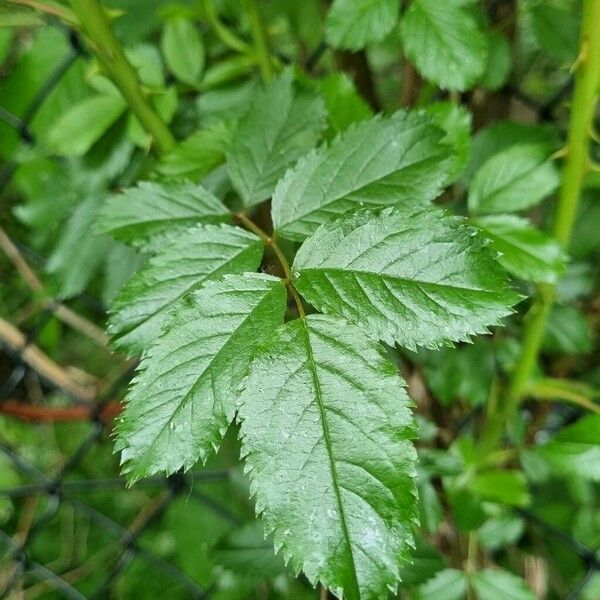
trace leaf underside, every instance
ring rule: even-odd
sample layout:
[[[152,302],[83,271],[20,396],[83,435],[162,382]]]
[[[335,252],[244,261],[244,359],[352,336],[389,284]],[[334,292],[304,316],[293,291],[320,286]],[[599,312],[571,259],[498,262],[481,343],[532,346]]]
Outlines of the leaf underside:
[[[447,179],[451,167],[448,147],[439,143],[444,133],[431,124],[429,118],[423,115],[401,111],[388,118],[375,117],[350,127],[327,145],[322,146],[301,159],[280,181],[274,192],[272,208],[274,227],[279,234],[286,238],[301,241],[315,231],[320,224],[353,208],[365,204],[379,206],[422,206],[438,195]]]
[[[163,326],[177,307],[177,303],[187,293],[207,281],[228,273],[240,273],[257,270],[263,254],[263,242],[253,234],[237,227],[226,225],[192,227],[166,242],[158,255],[151,257],[123,288],[113,304],[108,330],[116,346],[135,354],[141,354],[159,335]]]
[[[437,209],[411,213],[389,208],[379,212],[363,209],[323,225],[298,251],[292,268],[295,287],[314,306],[322,312],[342,316],[360,325],[383,341],[413,349],[417,346],[434,347],[452,341],[468,340],[469,336],[487,332],[487,327],[498,323],[500,319],[510,313],[510,308],[520,297],[506,287],[503,275],[490,253],[486,252],[476,231],[464,225],[459,218],[447,216]]]
[[[394,366],[382,357],[380,346],[345,321],[322,315],[313,315],[284,324],[277,330],[252,365],[239,406],[243,448],[257,510],[262,516],[266,532],[274,534],[276,548],[283,547],[284,555],[314,583],[320,581],[338,595],[351,600],[381,599],[398,583],[400,566],[412,543],[411,526],[416,519],[415,490],[415,451],[410,441],[414,434],[410,403]]]
[[[167,332],[154,342],[143,359],[126,401],[126,407],[118,427],[117,449],[122,451],[123,470],[131,481],[161,472],[170,474],[181,468],[189,468],[200,458],[204,461],[212,450],[217,448],[234,414],[238,388],[246,374],[255,346],[269,338],[273,330],[282,324],[286,305],[286,290],[281,279],[261,274],[247,273],[243,275],[226,275],[223,280],[211,282],[184,298]]]

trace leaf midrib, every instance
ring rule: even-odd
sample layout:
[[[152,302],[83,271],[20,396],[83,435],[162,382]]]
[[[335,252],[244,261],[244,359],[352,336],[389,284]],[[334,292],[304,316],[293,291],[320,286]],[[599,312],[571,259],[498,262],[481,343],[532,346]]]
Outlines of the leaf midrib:
[[[303,268],[299,270],[301,274],[311,272],[333,272],[345,274],[356,274],[367,275],[400,282],[404,284],[415,286],[428,286],[456,291],[464,291],[476,293],[491,294],[498,295],[500,291],[474,287],[453,285],[445,283],[434,282],[406,277],[387,274],[377,273],[373,271],[354,269],[348,269],[341,267],[312,267],[308,268]]]
[[[305,317],[300,317],[306,340],[308,364],[315,389],[315,395],[320,417],[333,485],[339,512],[342,532],[347,544],[352,564],[352,571],[355,587],[356,598],[360,598],[360,589],[357,576],[356,565],[346,520],[344,506],[342,501],[337,471],[334,458],[329,428],[326,418],[325,408],[323,404],[321,387],[312,350],[308,325]]]
[[[275,291],[276,287],[274,285],[271,289],[267,290],[263,297],[253,308],[234,330],[233,332],[209,361],[203,370],[180,401],[171,415],[163,425],[154,438],[155,442],[162,436],[165,430],[171,423],[178,413],[187,402],[196,389],[203,377],[211,370],[214,363],[234,340],[238,338],[242,329],[256,311],[269,299],[271,294]],[[221,406],[223,415],[229,421],[226,411]],[[211,373],[211,385],[214,391],[214,381]],[[215,399],[213,396],[213,403]]]
[[[218,267],[199,277],[179,295],[165,303],[162,303],[161,306],[150,315],[138,322],[132,324],[128,327],[121,330],[112,337],[115,341],[124,337],[139,328],[160,313],[179,302],[182,298],[219,272],[229,264],[238,259],[253,248],[256,244],[260,245],[263,243],[258,238],[248,245],[241,248],[239,252],[229,258],[227,261],[220,263]]]

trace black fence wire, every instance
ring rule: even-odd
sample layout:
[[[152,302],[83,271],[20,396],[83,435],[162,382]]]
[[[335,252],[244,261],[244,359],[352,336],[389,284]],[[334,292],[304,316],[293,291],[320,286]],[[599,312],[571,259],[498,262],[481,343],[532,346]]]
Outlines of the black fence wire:
[[[36,343],[44,325],[52,316],[63,316],[63,321],[75,326],[80,324],[72,310],[56,299],[47,298],[34,326],[23,334],[6,321],[0,341],[3,366],[6,361],[12,365],[0,386],[0,418],[11,419],[11,414],[44,422],[44,413],[26,410],[46,403],[47,397],[57,392],[68,397],[71,405],[84,411],[88,432],[57,470],[45,472],[34,465],[17,444],[11,445],[0,439],[0,453],[27,482],[0,488],[0,498],[46,500],[43,510],[17,532],[0,531],[0,598],[28,598],[22,593],[28,586],[41,585],[44,593],[75,600],[108,598],[115,585],[134,561],[140,561],[162,577],[166,598],[175,587],[187,598],[208,598],[213,590],[204,588],[179,567],[144,547],[139,538],[152,526],[158,524],[177,498],[183,496],[202,510],[210,511],[235,525],[240,519],[211,496],[199,490],[197,484],[214,481],[226,482],[230,477],[229,471],[215,469],[142,480],[135,485],[134,490],[152,490],[154,494],[126,526],[94,507],[92,502],[81,500],[80,495],[110,492],[128,494],[123,478],[87,479],[77,478],[76,470],[103,444],[107,444],[112,422],[109,408],[114,407],[115,399],[122,395],[133,373],[134,365],[129,365],[121,376],[96,397],[84,397],[53,375],[56,371],[40,353]],[[112,540],[104,557],[102,577],[91,590],[81,591],[77,585],[90,557],[60,570],[36,560],[35,542],[44,529],[51,526],[64,505],[86,517],[92,525],[107,534]],[[84,51],[76,32],[51,19],[51,25],[60,29],[70,42],[69,52],[62,58],[22,115],[17,116],[0,105],[0,120],[16,130],[23,144],[30,145],[35,141],[30,125],[36,114],[57,84]],[[569,600],[577,599],[592,575],[600,570],[600,562],[596,552],[533,513],[521,509],[518,514],[544,536],[560,541],[581,559],[586,574],[568,595]],[[2,248],[22,275],[27,273],[27,259],[35,263],[43,260],[27,247],[10,244]],[[12,398],[30,374],[38,378],[44,397],[33,405],[23,392],[19,401]],[[548,120],[571,86],[569,82],[547,103],[536,107],[540,120]],[[8,160],[0,170],[0,195],[5,191],[18,166],[18,160]],[[314,66],[327,47],[322,42],[310,57],[309,66]],[[509,88],[516,98],[531,107],[536,103],[516,89]],[[85,308],[100,311],[101,305],[92,298],[84,298]],[[23,404],[19,410],[15,409],[15,402]]]

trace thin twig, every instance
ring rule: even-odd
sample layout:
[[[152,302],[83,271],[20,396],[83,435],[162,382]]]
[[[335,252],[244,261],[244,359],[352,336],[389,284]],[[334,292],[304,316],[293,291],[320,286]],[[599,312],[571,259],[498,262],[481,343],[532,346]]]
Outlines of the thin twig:
[[[101,346],[108,346],[109,339],[99,327],[48,295],[45,290],[44,285],[24,258],[17,247],[4,230],[0,226],[0,247],[7,257],[15,267],[28,287],[41,297],[42,307],[46,310],[51,310],[58,319],[91,339]]]
[[[67,371],[51,359],[35,345],[29,343],[26,336],[22,332],[7,321],[0,319],[0,343],[19,355],[20,359],[47,381],[57,388],[68,394],[75,399],[84,403],[91,404],[95,397],[95,390],[91,387],[85,387],[74,381]],[[88,375],[92,381],[92,375]]]

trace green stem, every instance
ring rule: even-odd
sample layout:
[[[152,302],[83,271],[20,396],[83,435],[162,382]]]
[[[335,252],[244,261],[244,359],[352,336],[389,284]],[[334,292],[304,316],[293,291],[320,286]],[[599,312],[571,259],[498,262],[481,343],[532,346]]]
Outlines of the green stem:
[[[254,43],[257,60],[262,78],[264,83],[269,83],[272,78],[273,74],[271,58],[266,35],[260,16],[256,2],[256,0],[244,0],[244,6],[250,22],[250,27]]]
[[[301,317],[305,317],[305,311],[301,300],[293,285],[291,271],[289,264],[286,257],[274,238],[274,236],[270,236],[243,213],[235,213],[235,218],[250,231],[254,233],[263,241],[264,245],[271,248],[280,264],[284,273],[286,285],[296,305],[298,312]]]
[[[115,36],[105,13],[98,0],[71,0],[72,7],[80,22],[82,29],[88,40],[89,44],[102,68],[119,89],[143,127],[153,138],[159,154],[164,154],[175,146],[175,140],[165,123],[152,107],[142,90],[135,70],[127,59],[119,42]]]
[[[562,247],[567,249],[570,242],[584,180],[590,166],[589,142],[600,78],[600,0],[585,0],[584,4],[580,42],[580,53],[576,63],[575,84],[571,110],[567,143],[567,153],[556,212],[554,217],[553,236]],[[555,298],[555,287],[547,284],[538,287],[538,294],[526,319],[521,353],[506,398],[505,415],[506,419],[512,419],[523,397],[536,364],[546,326],[547,319]]]

